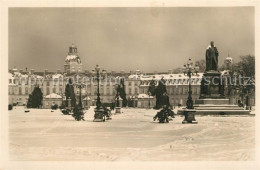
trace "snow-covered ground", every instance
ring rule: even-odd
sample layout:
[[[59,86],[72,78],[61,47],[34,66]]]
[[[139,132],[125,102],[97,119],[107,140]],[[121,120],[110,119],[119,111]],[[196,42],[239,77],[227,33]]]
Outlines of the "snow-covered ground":
[[[192,161],[215,160],[219,161],[246,160],[255,160],[255,117],[251,116],[232,116],[228,117],[210,116],[196,116],[197,124],[182,124],[183,117],[177,116],[167,124],[160,124],[152,119],[156,112],[155,110],[137,109],[122,109],[123,113],[112,116],[112,120],[104,122],[93,122],[93,107],[89,109],[85,115],[86,121],[75,121],[71,115],[64,115],[58,110],[52,112],[48,109],[31,109],[29,113],[25,113],[23,107],[17,107],[13,110],[9,111],[10,145],[10,160],[17,160],[76,161],[157,161]]]

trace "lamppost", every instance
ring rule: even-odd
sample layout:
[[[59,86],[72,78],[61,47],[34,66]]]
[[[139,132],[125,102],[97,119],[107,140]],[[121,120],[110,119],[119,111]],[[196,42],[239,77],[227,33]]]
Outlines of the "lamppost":
[[[86,121],[84,119],[84,110],[82,106],[82,101],[81,97],[82,99],[81,93],[81,89],[85,87],[85,85],[81,83],[78,83],[74,85],[79,89],[79,98],[78,105],[74,107],[73,115],[72,115],[75,119],[75,120],[79,121],[82,120]]]
[[[82,88],[86,87],[85,86],[85,84],[79,83],[80,84],[76,84],[76,86],[79,90],[79,97],[78,108],[80,109],[84,108],[82,106]]]
[[[105,121],[104,109],[101,106],[100,91],[99,87],[100,85],[100,80],[102,75],[106,74],[106,71],[104,70],[100,71],[100,69],[99,65],[96,65],[95,70],[92,70],[93,75],[94,74],[96,73],[97,79],[97,96],[96,107],[94,111],[95,111],[94,117],[94,121]]]
[[[147,93],[148,92],[149,101],[148,105],[149,103],[149,110],[151,105],[150,99],[150,96],[153,96],[153,94],[155,90],[155,82],[153,78],[148,84],[149,84],[148,89]]]
[[[150,104],[151,106],[150,99],[150,92],[148,92],[148,99],[149,97],[148,105],[148,109],[150,109]]]
[[[100,108],[101,104],[100,93],[100,88],[99,90],[100,84],[100,82],[101,76],[105,74],[107,72],[104,70],[100,71],[100,69],[99,65],[96,65],[95,70],[92,70],[92,72],[94,75],[96,71],[97,81],[97,99],[96,104],[97,108]]]
[[[232,104],[236,103],[238,104],[237,94],[239,94],[239,85],[237,79],[238,75],[237,72],[236,72],[232,70],[230,70],[229,75],[230,77],[228,83],[228,90],[229,88],[228,94],[232,100],[233,101]]]
[[[197,75],[199,68],[197,64],[194,66],[193,67],[193,63],[190,58],[186,64],[184,64],[183,69],[184,75],[187,75],[188,77],[189,88],[188,95],[188,99],[186,103],[186,109],[184,111],[185,118],[182,123],[184,124],[189,123],[195,123],[196,125],[197,121],[195,119],[195,113],[196,111],[193,106],[192,94],[191,81],[191,76],[195,74],[196,75]]]
[[[115,113],[121,113],[120,100],[119,102],[120,98],[120,91],[119,93],[120,89],[120,84],[116,84],[115,88],[116,86],[116,99],[115,97],[116,101]]]
[[[64,91],[64,78],[65,74],[62,74],[62,87],[61,92],[62,98],[62,102],[61,106],[62,104],[62,110],[64,106],[65,106],[64,103],[64,93],[63,95]]]

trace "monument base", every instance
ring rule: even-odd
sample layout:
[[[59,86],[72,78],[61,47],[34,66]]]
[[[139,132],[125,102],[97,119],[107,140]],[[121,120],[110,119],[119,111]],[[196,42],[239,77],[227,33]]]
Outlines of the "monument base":
[[[197,124],[198,123],[195,119],[195,114],[196,110],[194,109],[184,109],[184,112],[185,118],[182,122],[182,124],[186,124],[190,123],[193,124]]]
[[[122,113],[121,112],[121,107],[116,107],[115,109],[115,113],[118,114]]]
[[[233,105],[229,104],[229,99],[197,99],[196,101],[195,99],[194,109],[196,110],[196,114],[203,115],[248,115],[250,114],[250,110],[246,110],[242,107],[240,107],[237,105]]]
[[[218,71],[210,70],[212,71],[206,71],[203,75],[201,83],[201,90],[200,99],[225,99],[224,90],[224,85],[223,80],[221,76],[221,73]]]
[[[195,105],[198,104],[196,105],[205,104],[220,105],[225,104],[225,105],[229,105],[229,99],[220,99],[210,98],[207,98],[203,99],[199,99],[195,100]]]
[[[102,108],[96,108],[94,109],[95,115],[94,113],[94,118],[93,122],[105,122],[105,120],[104,109]]]

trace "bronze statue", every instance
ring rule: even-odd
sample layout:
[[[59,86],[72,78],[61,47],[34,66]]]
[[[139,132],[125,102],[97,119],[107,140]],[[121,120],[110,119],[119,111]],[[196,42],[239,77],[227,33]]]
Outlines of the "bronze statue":
[[[210,44],[211,45],[207,48],[206,53],[206,71],[208,71],[212,70],[217,71],[218,67],[218,56],[219,54],[217,49],[214,45],[214,41],[211,41]]]

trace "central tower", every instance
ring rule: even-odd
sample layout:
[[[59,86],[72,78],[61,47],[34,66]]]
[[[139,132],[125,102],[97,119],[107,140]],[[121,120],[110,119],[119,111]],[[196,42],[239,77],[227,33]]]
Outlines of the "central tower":
[[[73,73],[82,72],[83,66],[81,62],[81,60],[79,56],[78,55],[77,49],[76,45],[72,44],[69,48],[69,51],[65,61],[64,67],[64,71],[67,73]]]

